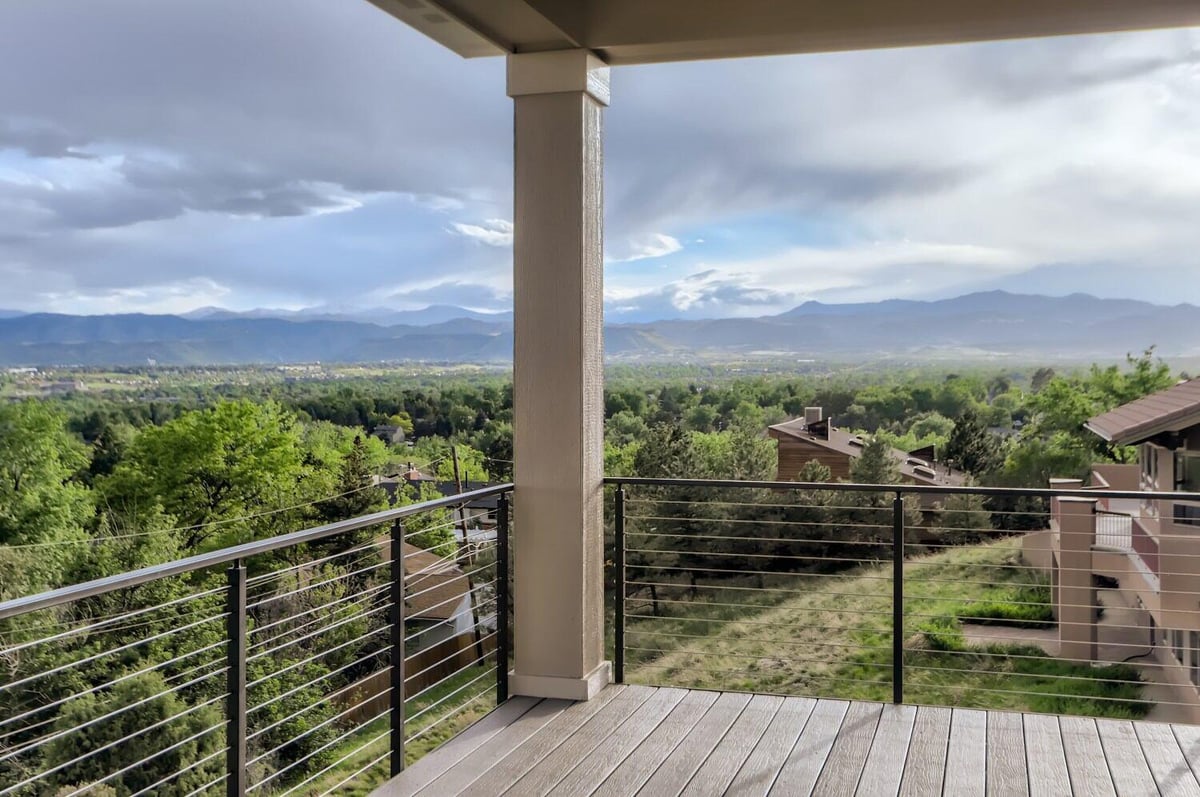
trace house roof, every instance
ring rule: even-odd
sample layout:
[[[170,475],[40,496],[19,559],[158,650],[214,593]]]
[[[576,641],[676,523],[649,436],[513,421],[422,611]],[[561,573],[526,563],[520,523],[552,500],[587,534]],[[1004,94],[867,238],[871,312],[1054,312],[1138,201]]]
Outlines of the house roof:
[[[405,615],[408,619],[432,621],[445,621],[450,619],[459,611],[462,598],[467,595],[470,589],[467,577],[454,561],[445,559],[432,552],[404,542],[405,595]],[[384,546],[384,559],[390,561],[389,547]]]
[[[810,432],[803,417],[769,427],[769,432],[774,432],[776,437],[784,436],[801,440],[856,459],[860,455],[867,441],[857,435],[829,424],[828,437]],[[965,474],[892,447],[891,453],[904,477],[920,483],[954,486],[964,485],[967,479]]]
[[[1108,442],[1119,445],[1126,445],[1141,442],[1158,434],[1186,429],[1200,424],[1200,378],[1178,383],[1171,387],[1125,404],[1088,420],[1083,426]]]
[[[817,0],[470,0],[371,0],[375,5],[462,56],[473,57],[581,48],[590,50],[611,65],[810,52],[821,52],[1200,25],[1200,6],[1192,0],[1009,0],[1001,3],[954,0],[861,0],[852,3]]]

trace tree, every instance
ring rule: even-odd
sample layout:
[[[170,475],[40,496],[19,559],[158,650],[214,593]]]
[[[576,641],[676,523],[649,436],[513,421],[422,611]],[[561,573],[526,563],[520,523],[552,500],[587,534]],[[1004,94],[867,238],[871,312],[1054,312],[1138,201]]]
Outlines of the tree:
[[[257,404],[245,400],[219,403],[206,410],[189,412],[162,426],[143,429],[129,448],[125,459],[110,476],[97,483],[112,510],[133,518],[158,505],[184,529],[185,548],[194,549],[209,543],[230,544],[285,528],[297,519],[265,514],[313,498],[327,497],[330,481],[314,482],[315,491],[307,491],[314,468],[305,465],[299,428],[294,416],[273,402]]]
[[[968,407],[955,422],[944,452],[946,462],[957,469],[978,477],[983,477],[994,472],[1003,465],[1004,457],[1000,442],[987,428],[982,419],[973,407]]]
[[[87,456],[82,443],[66,429],[64,417],[44,402],[27,401],[13,404],[0,404],[0,599],[12,598],[60,585],[64,573],[87,548],[68,544],[86,539],[85,526],[92,514],[91,498],[87,489],[75,479],[87,464]],[[34,546],[25,549],[6,546]]]

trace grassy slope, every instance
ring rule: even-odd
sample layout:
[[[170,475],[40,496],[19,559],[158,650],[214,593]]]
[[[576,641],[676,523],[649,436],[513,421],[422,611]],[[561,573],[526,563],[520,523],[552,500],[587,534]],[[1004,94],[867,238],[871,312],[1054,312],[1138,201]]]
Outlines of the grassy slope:
[[[749,606],[748,595],[761,601],[763,594],[740,590],[706,589],[680,603],[662,605],[668,617],[628,621],[629,681],[694,687],[878,700],[891,700],[891,628],[892,584],[889,566],[863,566],[843,576],[768,576],[766,586],[789,589],[782,601],[766,609]],[[1142,717],[1150,706],[1138,700],[1137,670],[1124,664],[1098,668],[1054,660],[1035,647],[1011,645],[969,649],[963,642],[957,616],[984,613],[1042,617],[1047,607],[1022,605],[1033,597],[1047,594],[1019,558],[1014,539],[911,559],[906,563],[905,640],[905,699],[910,702],[1122,717]],[[632,615],[651,615],[650,604],[630,601]],[[973,609],[991,604],[986,613]]]

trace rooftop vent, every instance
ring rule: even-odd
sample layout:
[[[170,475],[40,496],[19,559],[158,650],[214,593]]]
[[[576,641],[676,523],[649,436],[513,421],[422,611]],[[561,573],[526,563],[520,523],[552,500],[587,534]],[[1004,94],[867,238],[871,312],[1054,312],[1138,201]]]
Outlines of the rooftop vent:
[[[804,411],[804,417],[806,426],[810,426],[819,422],[823,419],[823,407],[806,407]]]
[[[931,478],[936,478],[936,472],[931,468],[922,465],[922,466],[913,467],[914,473]]]
[[[865,442],[861,438],[855,437],[849,440],[848,444],[855,447],[861,448],[865,447]]]

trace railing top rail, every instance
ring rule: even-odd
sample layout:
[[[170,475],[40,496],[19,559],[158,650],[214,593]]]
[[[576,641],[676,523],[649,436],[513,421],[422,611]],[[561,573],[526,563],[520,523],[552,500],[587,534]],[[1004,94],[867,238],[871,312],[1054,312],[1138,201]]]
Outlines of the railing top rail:
[[[435,509],[453,506],[478,499],[510,492],[514,488],[510,482],[409,505],[222,549],[29,596],[14,599],[0,603],[0,620],[143,584],[163,578],[197,571],[302,544],[316,542],[332,536],[388,523]]]
[[[783,491],[804,490],[817,490],[851,492],[879,492],[909,494],[954,495],[1065,498],[1107,498],[1114,499],[1200,501],[1200,493],[1102,490],[1083,488],[1023,488],[935,485],[895,484],[882,485],[835,482],[762,481],[721,479],[688,479],[609,476],[603,480],[609,485],[762,489]]]

